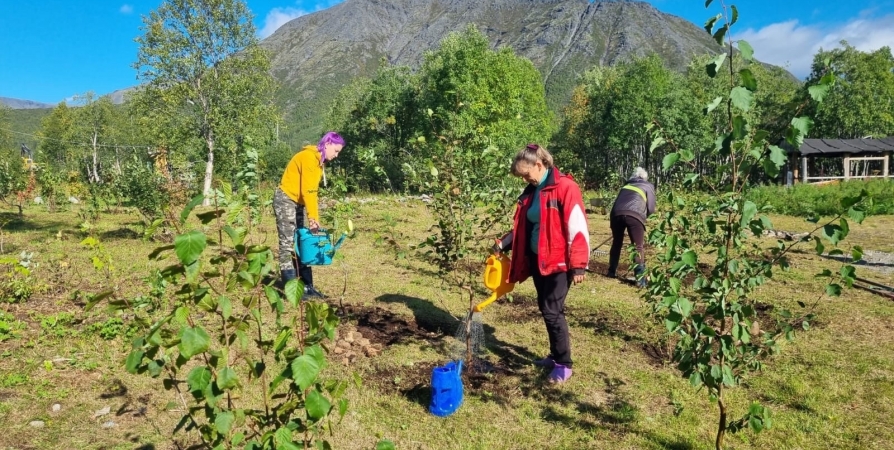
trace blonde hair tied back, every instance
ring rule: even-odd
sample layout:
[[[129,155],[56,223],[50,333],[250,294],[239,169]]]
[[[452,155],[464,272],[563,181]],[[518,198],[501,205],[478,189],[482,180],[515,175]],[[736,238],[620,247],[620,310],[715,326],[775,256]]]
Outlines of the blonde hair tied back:
[[[520,176],[519,170],[519,166],[523,164],[532,165],[539,161],[546,168],[552,168],[554,163],[552,155],[544,148],[537,144],[531,143],[517,153],[512,164],[511,169],[512,174],[516,176]]]

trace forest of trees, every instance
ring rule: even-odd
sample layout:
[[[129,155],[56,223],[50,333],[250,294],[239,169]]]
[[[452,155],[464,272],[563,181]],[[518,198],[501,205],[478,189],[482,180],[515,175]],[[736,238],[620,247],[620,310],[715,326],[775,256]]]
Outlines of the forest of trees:
[[[770,138],[780,141],[787,126],[783,112],[802,109],[814,122],[810,137],[833,138],[880,137],[894,135],[894,57],[888,47],[865,53],[848,45],[816,53],[810,77],[803,83],[782,68],[750,63],[746,80],[740,80],[743,61],[734,57],[732,75],[709,77],[706,68],[718,57],[707,55],[694,59],[683,74],[667,68],[656,54],[608,67],[593,67],[581,76],[569,103],[558,114],[547,107],[541,75],[530,61],[505,48],[492,51],[486,37],[472,26],[447,37],[438,49],[428,52],[418,71],[384,62],[372,79],[359,78],[343,88],[324,121],[326,128],[340,131],[349,142],[344,154],[332,164],[348,189],[367,191],[424,191],[421,174],[430,173],[440,153],[457,146],[505,163],[524,142],[541,142],[556,153],[559,166],[592,188],[613,188],[635,165],[644,166],[658,182],[673,182],[675,174],[662,169],[662,160],[672,147],[692,151],[700,174],[709,174],[724,161],[702,157],[702,150],[719,145],[712,137],[727,124],[714,123],[705,110],[730,81],[759,84],[747,116],[748,123],[777,135]],[[195,0],[170,1],[145,19],[136,68],[143,83],[123,105],[113,105],[109,98],[87,93],[69,104],[59,103],[43,120],[34,136],[24,136],[11,128],[13,111],[0,109],[0,142],[2,149],[0,195],[5,199],[41,196],[49,206],[69,197],[95,196],[121,204],[139,205],[149,217],[166,201],[208,191],[214,178],[231,182],[244,165],[245,148],[252,147],[260,153],[258,173],[262,182],[275,183],[294,149],[277,140],[277,126],[285,115],[274,103],[276,84],[269,72],[269,55],[259,48],[243,2],[228,2],[227,14],[207,15]],[[807,87],[831,73],[836,80],[820,107],[809,105]],[[207,44],[182,38],[190,31],[176,26],[192,14],[210,31]],[[37,171],[20,170],[20,142],[31,139]],[[661,128],[670,141],[653,148],[647,124]],[[469,159],[454,163],[470,165],[467,176],[475,176],[477,163]],[[170,58],[175,54],[187,54],[190,58]]]

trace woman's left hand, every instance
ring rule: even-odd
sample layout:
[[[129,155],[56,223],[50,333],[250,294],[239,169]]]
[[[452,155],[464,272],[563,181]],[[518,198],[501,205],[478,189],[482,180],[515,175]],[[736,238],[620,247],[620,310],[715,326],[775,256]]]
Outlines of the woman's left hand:
[[[579,275],[574,275],[573,278],[573,282],[575,285],[581,283],[584,279],[585,275],[581,274]]]

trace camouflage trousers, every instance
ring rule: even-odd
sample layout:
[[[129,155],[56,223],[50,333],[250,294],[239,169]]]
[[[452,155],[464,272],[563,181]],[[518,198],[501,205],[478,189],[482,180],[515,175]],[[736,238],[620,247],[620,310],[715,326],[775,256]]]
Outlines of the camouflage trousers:
[[[274,193],[273,202],[273,207],[275,215],[279,242],[278,260],[280,265],[280,270],[286,270],[295,269],[296,265],[292,260],[296,258],[294,247],[294,234],[298,226],[305,226],[306,222],[306,210],[304,205],[298,204],[289,197],[278,187]]]

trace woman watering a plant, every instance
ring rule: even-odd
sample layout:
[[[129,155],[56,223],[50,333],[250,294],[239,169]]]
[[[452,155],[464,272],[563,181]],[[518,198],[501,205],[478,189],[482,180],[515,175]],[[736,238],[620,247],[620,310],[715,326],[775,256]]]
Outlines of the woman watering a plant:
[[[529,183],[519,198],[512,231],[495,244],[494,251],[512,250],[512,259],[509,274],[509,282],[521,282],[532,276],[538,299],[538,305],[546,326],[550,352],[545,358],[535,361],[535,365],[552,369],[547,380],[552,383],[563,383],[572,376],[572,365],[569,332],[564,310],[565,300],[571,283],[577,284],[583,281],[589,258],[589,233],[581,191],[570,175],[563,174],[553,164],[553,158],[547,150],[536,144],[529,144],[517,154],[511,168],[512,174],[520,177]]]
[[[308,298],[325,298],[314,286],[311,266],[303,265],[294,253],[294,235],[297,227],[306,225],[312,231],[319,230],[318,190],[321,179],[325,179],[324,166],[325,162],[336,158],[345,145],[345,141],[339,134],[330,131],[325,134],[316,146],[310,145],[306,146],[292,157],[286,167],[279,186],[274,193],[273,206],[276,218],[279,243],[279,260],[281,272],[281,280],[283,287],[289,281],[296,278],[296,272],[305,286],[304,295]]]

